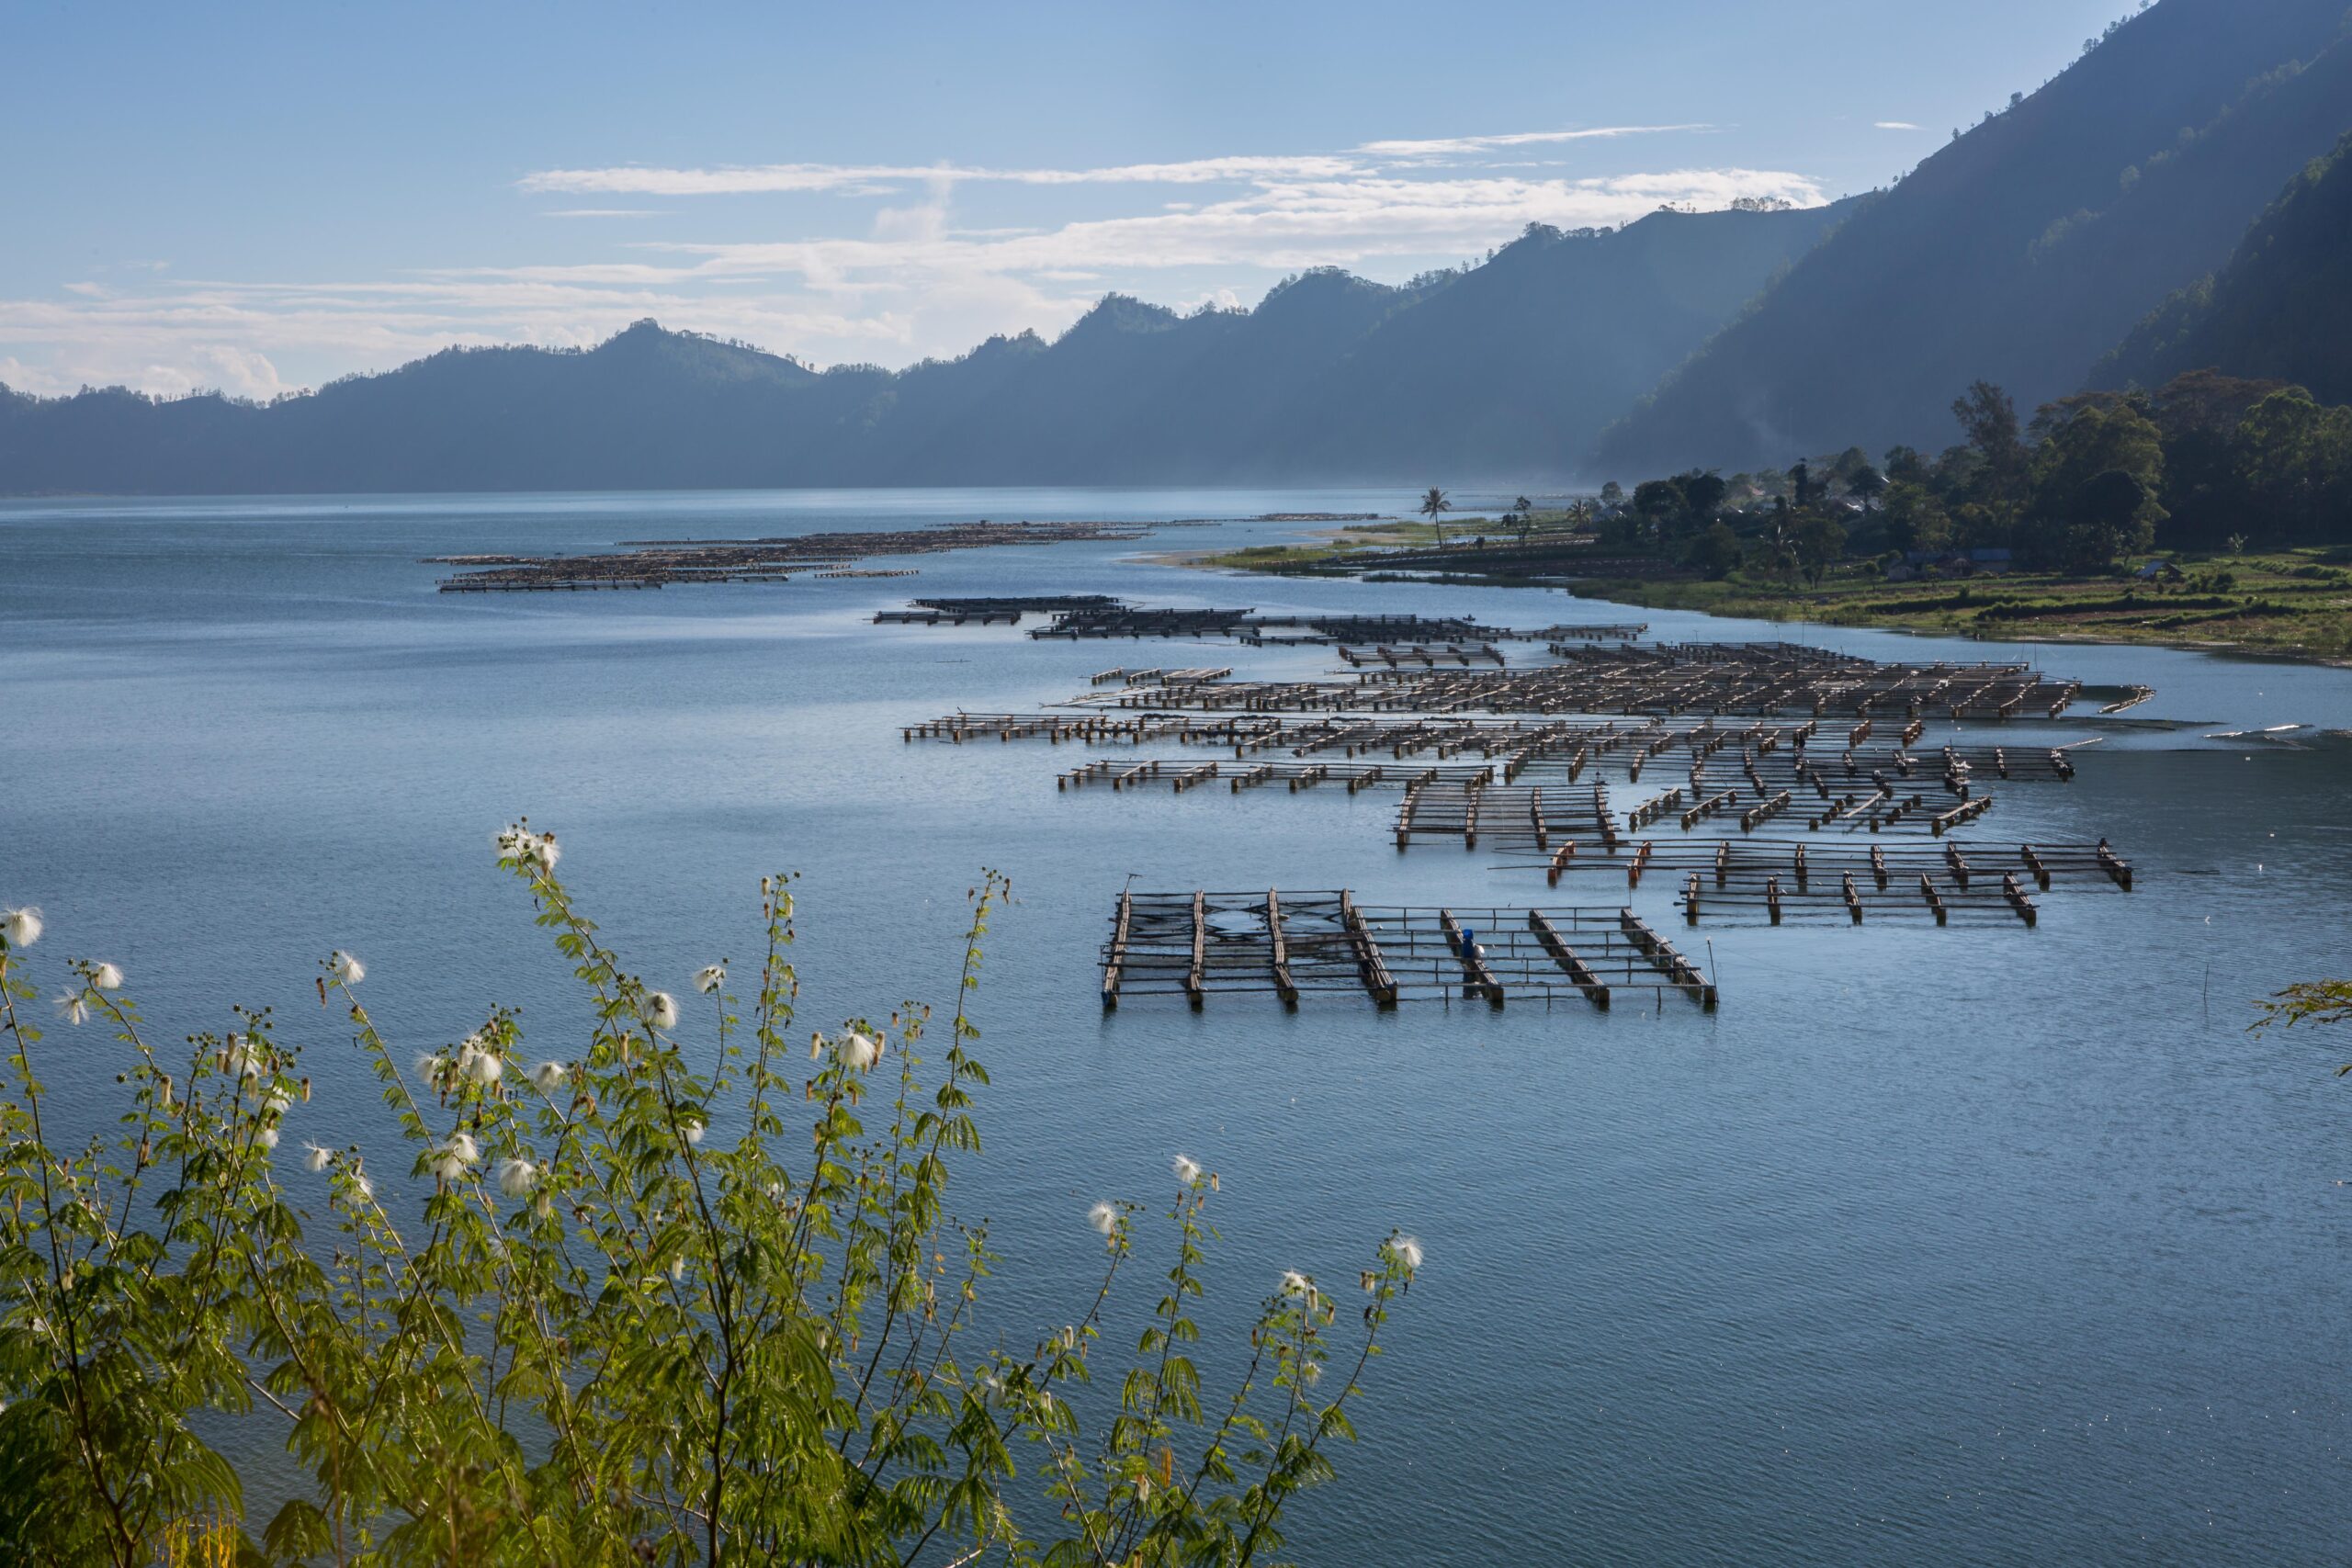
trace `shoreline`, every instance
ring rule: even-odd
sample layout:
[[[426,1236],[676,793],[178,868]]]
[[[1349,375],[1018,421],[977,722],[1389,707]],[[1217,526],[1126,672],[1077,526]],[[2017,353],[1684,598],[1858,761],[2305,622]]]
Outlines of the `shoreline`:
[[[1537,581],[1465,571],[1431,577],[1491,586],[1565,589],[1572,596],[1634,607],[1692,612],[1717,618],[1890,631],[1993,643],[2162,648],[2352,670],[2352,604],[2334,603],[2292,607],[2255,592],[2236,610],[2217,597],[2186,596],[2168,605],[2159,593],[2094,631],[2051,628],[2069,614],[2068,593],[2086,603],[2075,614],[2120,610],[2114,596],[2135,597],[2140,585],[2118,581],[1993,577],[1914,584],[1844,584],[1792,590],[1688,580],[1655,581],[1598,577]],[[1252,566],[1237,558],[1244,552],[1205,550],[1169,551],[1149,558],[1154,563],[1235,576],[1362,576],[1378,564],[1328,554],[1341,530],[1301,536],[1294,547],[1270,547],[1267,566]],[[2285,628],[2334,620],[2340,624],[2341,649],[2283,638],[2172,636],[2179,629],[2146,624],[2204,611],[2213,619],[2274,618]],[[1911,596],[1941,589],[1939,613],[1875,608],[1869,595],[1883,592]],[[1340,570],[1315,570],[1316,560],[1343,565]],[[1305,558],[1279,562],[1272,554],[1278,549]],[[1988,623],[1986,612],[2006,612]]]

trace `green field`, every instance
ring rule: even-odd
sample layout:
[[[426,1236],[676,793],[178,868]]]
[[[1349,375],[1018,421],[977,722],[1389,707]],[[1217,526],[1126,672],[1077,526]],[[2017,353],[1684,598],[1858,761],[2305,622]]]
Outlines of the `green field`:
[[[1816,586],[1744,581],[1738,575],[1722,581],[1585,581],[1572,590],[1580,596],[1741,617],[1901,628],[1997,640],[2080,640],[2233,648],[2332,661],[2352,656],[2352,570],[2340,563],[2343,552],[2312,550],[2243,557],[2176,558],[2185,581],[2160,584],[2113,577],[2085,579],[2026,573],[1949,581],[1885,581],[1875,564],[1849,563]]]

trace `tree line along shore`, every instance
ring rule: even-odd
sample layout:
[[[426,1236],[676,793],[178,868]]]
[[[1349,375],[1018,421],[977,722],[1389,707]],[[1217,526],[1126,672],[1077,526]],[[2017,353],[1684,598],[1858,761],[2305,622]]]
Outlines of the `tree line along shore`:
[[[1860,447],[1732,476],[1696,469],[1542,503],[1520,496],[1498,516],[1448,518],[1452,502],[1437,490],[1418,503],[1426,521],[1344,529],[1320,540],[1202,557],[1197,565],[1264,572],[1438,578],[1551,586],[1622,603],[1751,617],[1889,626],[2002,639],[2075,638],[2233,647],[2330,660],[2352,655],[2352,408],[2322,404],[2302,387],[2195,370],[2152,390],[2084,393],[2045,405],[2024,420],[2003,389],[1980,380],[1951,404],[1959,439],[1938,454],[1899,445],[1875,459]]]

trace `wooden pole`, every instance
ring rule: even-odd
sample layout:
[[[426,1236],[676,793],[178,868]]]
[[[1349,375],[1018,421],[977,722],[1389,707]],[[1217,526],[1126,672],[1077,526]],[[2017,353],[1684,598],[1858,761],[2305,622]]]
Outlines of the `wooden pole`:
[[[1195,890],[1191,906],[1192,937],[1190,964],[1184,983],[1184,988],[1193,1005],[1197,1008],[1202,1005],[1204,998],[1204,978],[1206,931],[1204,893]]]
[[[1359,909],[1354,906],[1351,894],[1343,889],[1340,896],[1342,922],[1358,963],[1360,977],[1375,1003],[1383,1007],[1393,1007],[1397,1001],[1397,987]]]
[[[1295,1007],[1298,1001],[1298,993],[1291,973],[1278,892],[1270,888],[1267,896],[1265,915],[1269,934],[1272,957],[1272,976],[1278,994],[1286,1005]]]
[[[1118,904],[1111,948],[1102,982],[1102,1005],[1105,1010],[1115,1010],[1126,956],[1132,918],[1132,892],[1123,889]]]

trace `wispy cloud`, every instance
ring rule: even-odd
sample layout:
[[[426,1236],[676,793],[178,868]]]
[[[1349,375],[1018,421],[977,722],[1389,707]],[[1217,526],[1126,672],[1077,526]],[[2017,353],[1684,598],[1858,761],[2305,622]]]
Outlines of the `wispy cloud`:
[[[1335,177],[1357,171],[1356,160],[1327,155],[1216,157],[1177,162],[1082,168],[994,168],[947,164],[922,165],[791,164],[680,168],[633,165],[536,171],[517,183],[526,193],[625,194],[675,197],[775,193],[864,191],[919,182],[941,184],[1000,183],[1034,186],[1183,184]]]
[[[1875,130],[1895,131],[1916,131],[1920,129],[1919,125],[1911,122],[1897,120],[1881,120],[1872,122]]]
[[[543,218],[557,219],[614,219],[658,216],[662,209],[582,208],[542,210],[538,215]]]
[[[1667,205],[1718,209],[1742,198],[1777,199],[1801,206],[1820,205],[1825,195],[1811,178],[1788,172],[1734,169],[1674,170],[1572,180],[1501,177],[1410,179],[1385,176],[1272,185],[1229,200],[1178,210],[1070,222],[1053,229],[982,238],[944,230],[917,236],[738,243],[663,242],[636,248],[699,258],[693,270],[706,275],[797,276],[820,288],[869,274],[917,275],[944,271],[1008,273],[1241,265],[1275,271],[1398,256],[1457,256],[1512,236],[1532,221],[1573,227],[1619,225]]]
[[[933,164],[847,164],[800,163],[674,167],[635,164],[533,171],[517,183],[529,193],[659,195],[668,197],[825,192],[865,192],[919,182],[940,186],[992,183],[1047,186],[1089,185],[1251,183],[1343,178],[1377,172],[1384,160],[1428,161],[1510,148],[1714,129],[1696,123],[1585,128],[1437,139],[1374,141],[1341,153],[1246,154],[1085,167],[995,167],[943,162]]]
[[[1702,123],[1620,126],[1437,139],[1377,141],[1361,144],[1355,151],[1374,157],[1422,158],[1464,155],[1498,149],[1672,132],[1705,131],[1715,128]]]

